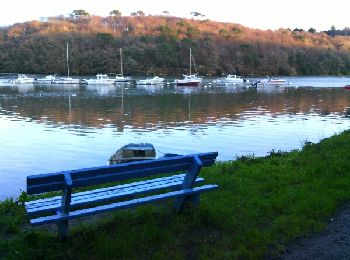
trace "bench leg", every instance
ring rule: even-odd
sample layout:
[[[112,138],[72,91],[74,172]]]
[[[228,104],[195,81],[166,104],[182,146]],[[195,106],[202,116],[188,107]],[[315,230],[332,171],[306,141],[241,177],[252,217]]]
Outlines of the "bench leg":
[[[175,203],[173,208],[176,213],[180,213],[183,209],[184,205],[185,205],[186,201],[188,201],[193,204],[193,205],[198,206],[200,202],[200,194],[198,193],[199,194],[195,194],[183,197],[180,197],[175,200]]]
[[[65,221],[61,221],[57,223],[58,230],[60,239],[63,240],[67,238],[68,232],[68,220],[63,220]]]

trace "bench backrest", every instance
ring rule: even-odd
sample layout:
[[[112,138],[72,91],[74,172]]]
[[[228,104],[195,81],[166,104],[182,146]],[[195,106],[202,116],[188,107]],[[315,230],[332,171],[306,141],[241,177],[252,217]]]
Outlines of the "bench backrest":
[[[190,171],[195,166],[203,167],[213,165],[218,154],[217,152],[213,152],[209,153],[205,153],[181,156],[165,157],[153,160],[149,160],[105,166],[89,168],[45,174],[33,175],[27,177],[27,195],[36,194],[46,192],[62,190],[68,186],[72,188],[82,187],[111,182],[135,178],[145,177],[158,174],[164,174],[179,171]]]

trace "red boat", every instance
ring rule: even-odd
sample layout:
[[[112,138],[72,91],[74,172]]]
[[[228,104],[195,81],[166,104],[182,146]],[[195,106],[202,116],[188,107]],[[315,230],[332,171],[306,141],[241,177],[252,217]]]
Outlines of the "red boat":
[[[346,88],[344,89],[350,90],[350,85],[347,85],[343,87]]]

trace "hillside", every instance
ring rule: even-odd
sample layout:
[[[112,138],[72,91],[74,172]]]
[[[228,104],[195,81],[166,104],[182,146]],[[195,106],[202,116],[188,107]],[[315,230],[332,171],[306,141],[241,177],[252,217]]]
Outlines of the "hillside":
[[[210,75],[214,76],[231,73],[246,75],[345,75],[350,74],[350,36],[330,36],[325,33],[294,31],[287,29],[281,29],[276,31],[251,29],[238,24],[213,22],[208,20],[193,20],[174,17],[151,16],[109,17],[88,16],[77,19],[60,17],[53,17],[40,21],[33,21],[0,28],[0,73],[15,72],[41,74],[57,73],[62,74],[66,73],[65,41],[70,42],[70,65],[72,74],[118,73],[120,69],[119,48],[123,48],[123,57],[125,74],[134,75],[180,75],[188,72],[189,48],[191,47],[199,75]]]

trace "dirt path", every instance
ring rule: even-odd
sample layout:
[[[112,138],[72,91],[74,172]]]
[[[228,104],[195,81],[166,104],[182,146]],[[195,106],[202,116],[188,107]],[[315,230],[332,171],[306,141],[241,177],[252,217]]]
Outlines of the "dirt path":
[[[299,239],[293,242],[287,249],[285,254],[280,258],[288,260],[291,259],[296,259],[300,260],[305,259],[350,259],[350,203],[349,203],[341,208],[333,219],[331,219],[325,230],[323,232]]]

